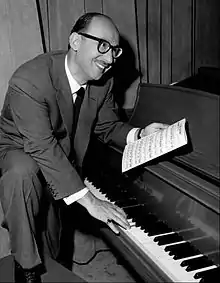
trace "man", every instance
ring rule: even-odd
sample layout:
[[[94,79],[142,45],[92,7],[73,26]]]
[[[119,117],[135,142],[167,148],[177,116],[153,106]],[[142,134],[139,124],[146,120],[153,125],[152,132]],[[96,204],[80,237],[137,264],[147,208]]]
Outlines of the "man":
[[[0,155],[2,175],[0,185],[0,198],[4,213],[4,225],[9,231],[11,242],[11,249],[16,261],[17,270],[21,270],[26,282],[41,282],[37,267],[43,262],[39,233],[44,229],[51,255],[56,258],[59,248],[60,229],[56,229],[56,220],[57,205],[60,200],[68,205],[72,205],[77,202],[85,208],[91,216],[107,224],[114,232],[118,233],[116,223],[129,230],[129,225],[122,209],[110,203],[100,200],[93,195],[85,185],[81,176],[81,167],[92,132],[106,143],[114,143],[124,146],[129,140],[133,140],[167,126],[159,123],[154,123],[141,130],[135,129],[130,125],[120,122],[114,111],[114,103],[111,90],[113,82],[111,78],[102,83],[101,77],[106,73],[121,54],[122,50],[119,45],[119,32],[111,19],[104,15],[96,13],[88,13],[79,18],[72,30],[69,39],[69,52],[60,51],[43,54],[24,64],[16,70],[9,82],[0,121]],[[76,115],[77,109],[76,105],[78,96],[77,92],[81,87],[86,91],[80,110],[78,121]],[[74,222],[75,214],[69,217]],[[47,221],[42,222],[42,214]]]

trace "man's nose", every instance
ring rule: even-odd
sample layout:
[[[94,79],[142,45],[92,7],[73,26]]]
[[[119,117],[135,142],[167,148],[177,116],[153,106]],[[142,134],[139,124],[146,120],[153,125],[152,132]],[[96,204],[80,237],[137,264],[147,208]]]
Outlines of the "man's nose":
[[[106,63],[111,64],[114,62],[113,53],[112,55],[112,50],[111,47],[108,51],[108,53],[107,51],[104,55]]]

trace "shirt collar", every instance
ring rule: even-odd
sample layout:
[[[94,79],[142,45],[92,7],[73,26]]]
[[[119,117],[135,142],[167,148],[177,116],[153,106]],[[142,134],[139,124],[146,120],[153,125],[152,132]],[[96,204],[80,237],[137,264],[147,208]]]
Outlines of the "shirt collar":
[[[67,62],[67,56],[66,54],[65,61],[65,69],[68,80],[70,87],[72,95],[74,93],[76,93],[82,86],[85,90],[87,85],[86,84],[82,85],[79,85],[78,83],[73,77],[70,72]]]

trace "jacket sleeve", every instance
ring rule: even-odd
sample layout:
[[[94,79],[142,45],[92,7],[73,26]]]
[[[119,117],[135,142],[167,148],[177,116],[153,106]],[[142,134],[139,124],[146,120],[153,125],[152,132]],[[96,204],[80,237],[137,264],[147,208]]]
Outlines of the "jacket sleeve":
[[[85,187],[80,177],[70,162],[53,134],[53,130],[51,125],[49,113],[50,110],[44,97],[35,86],[27,82],[21,82],[22,88],[15,85],[11,88],[10,87],[9,100],[11,113],[15,124],[23,140],[24,146],[24,151],[32,157],[38,164],[46,180],[49,189],[55,199],[58,199],[66,197],[84,188]]]
[[[117,114],[117,107],[113,94],[111,90],[112,88],[113,81],[112,79],[111,84],[109,90],[102,103],[99,109],[97,122],[95,128],[95,133],[104,143],[108,143],[109,144],[113,143],[123,148],[126,144],[126,139],[129,132],[133,127],[130,125],[121,121]]]

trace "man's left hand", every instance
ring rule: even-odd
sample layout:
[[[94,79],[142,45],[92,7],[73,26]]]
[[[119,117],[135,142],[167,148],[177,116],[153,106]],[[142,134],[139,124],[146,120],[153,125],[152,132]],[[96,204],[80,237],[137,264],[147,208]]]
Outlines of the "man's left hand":
[[[170,125],[162,123],[158,123],[154,122],[155,123],[152,123],[147,126],[141,130],[140,136],[143,137],[153,133],[157,131],[162,130],[168,127]]]

